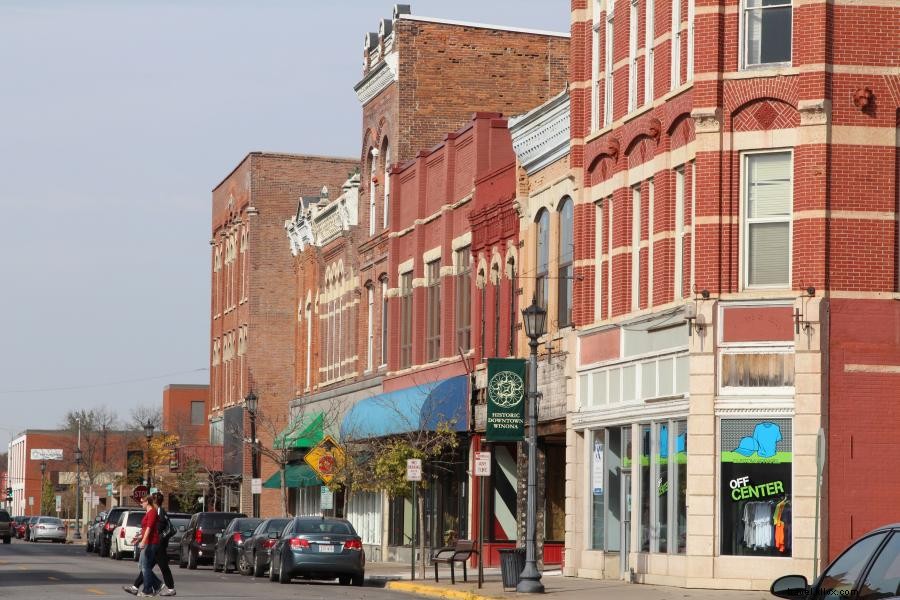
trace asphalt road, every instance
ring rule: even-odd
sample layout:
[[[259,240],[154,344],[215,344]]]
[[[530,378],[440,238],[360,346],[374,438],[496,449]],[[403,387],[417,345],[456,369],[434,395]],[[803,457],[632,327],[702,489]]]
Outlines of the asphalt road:
[[[116,561],[86,553],[83,546],[24,542],[15,539],[11,545],[0,544],[0,597],[33,600],[49,599],[78,600],[102,597],[135,598],[122,590],[122,586],[132,583],[137,573],[137,563],[130,560]],[[409,595],[384,589],[382,582],[367,581],[366,586],[359,588],[341,586],[336,582],[308,582],[296,580],[289,585],[269,582],[268,578],[256,578],[233,574],[214,573],[211,566],[201,566],[195,571],[178,568],[177,564],[172,567],[178,598],[271,598],[347,600],[363,600],[411,599]]]

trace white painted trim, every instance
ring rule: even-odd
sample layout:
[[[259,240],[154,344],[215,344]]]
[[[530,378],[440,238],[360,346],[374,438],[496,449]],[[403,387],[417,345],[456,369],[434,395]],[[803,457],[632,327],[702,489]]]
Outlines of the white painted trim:
[[[427,250],[423,254],[423,263],[427,264],[436,260],[440,259],[442,254],[442,250],[441,245]]]
[[[567,32],[556,32],[547,30],[543,30],[494,25],[475,22],[470,22],[437,18],[417,16],[409,14],[402,14],[397,17],[400,20],[407,20],[477,28],[520,33],[549,36],[568,39],[571,35]]]

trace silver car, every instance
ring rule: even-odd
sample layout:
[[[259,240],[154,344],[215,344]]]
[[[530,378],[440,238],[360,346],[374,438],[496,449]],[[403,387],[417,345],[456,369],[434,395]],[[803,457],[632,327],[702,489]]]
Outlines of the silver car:
[[[63,521],[55,517],[48,517],[44,516],[39,518],[31,527],[31,541],[36,542],[40,540],[48,540],[60,543],[65,543],[66,539],[66,526]]]

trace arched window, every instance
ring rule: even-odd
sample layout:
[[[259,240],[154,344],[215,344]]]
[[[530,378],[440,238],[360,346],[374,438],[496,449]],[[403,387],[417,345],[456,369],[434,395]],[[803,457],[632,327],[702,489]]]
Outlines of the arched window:
[[[383,188],[384,192],[383,213],[383,228],[388,228],[389,224],[390,185],[389,173],[390,165],[390,149],[385,139],[385,143],[383,147]]]
[[[383,366],[387,365],[388,351],[388,324],[389,320],[388,299],[388,281],[386,275],[382,275],[380,282],[381,284],[381,356],[380,365]]]
[[[573,270],[574,241],[573,236],[573,202],[571,198],[565,197],[559,206],[558,291],[558,327],[566,327],[572,324]]]
[[[374,285],[370,283],[366,285],[367,299],[367,341],[366,364],[366,370],[369,371],[373,369],[374,365],[374,306],[375,298]]]
[[[507,274],[510,281],[510,293],[509,298],[510,310],[509,317],[510,319],[509,324],[508,355],[515,356],[516,319],[517,311],[516,295],[517,285],[517,273],[516,269],[515,258],[511,256],[507,259]]]
[[[535,281],[535,296],[538,304],[542,307],[546,309],[548,305],[548,287],[547,287],[549,272],[549,212],[545,209],[541,209],[538,214],[536,220],[537,227],[536,238],[536,258]]]
[[[376,158],[378,153],[373,147],[369,154],[370,171],[369,188],[369,235],[375,235],[376,212],[376,208],[375,204],[376,200],[377,161]]]
[[[501,280],[500,267],[499,263],[493,263],[491,270],[491,282],[493,286],[494,304],[494,333],[493,348],[495,357],[499,357],[501,320]]]

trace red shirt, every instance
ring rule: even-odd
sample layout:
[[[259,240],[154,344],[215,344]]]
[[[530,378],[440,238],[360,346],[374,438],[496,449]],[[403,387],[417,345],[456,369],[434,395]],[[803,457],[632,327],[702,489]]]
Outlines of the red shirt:
[[[158,516],[156,508],[153,508],[146,512],[141,522],[142,530],[146,532],[149,528],[149,534],[147,538],[147,544],[159,544],[160,542],[158,527]]]

